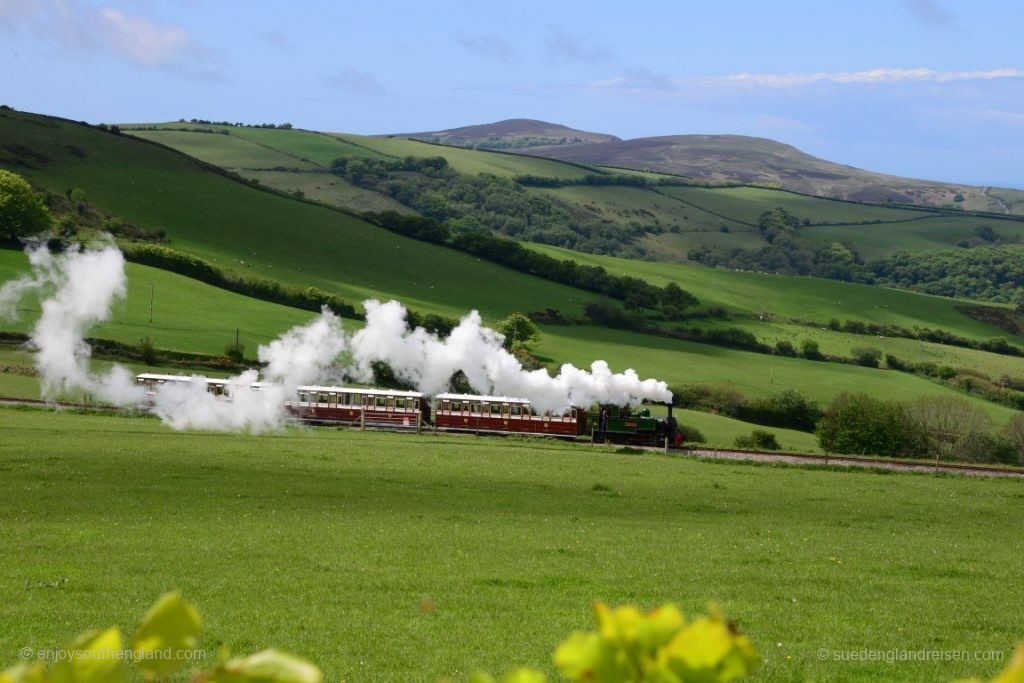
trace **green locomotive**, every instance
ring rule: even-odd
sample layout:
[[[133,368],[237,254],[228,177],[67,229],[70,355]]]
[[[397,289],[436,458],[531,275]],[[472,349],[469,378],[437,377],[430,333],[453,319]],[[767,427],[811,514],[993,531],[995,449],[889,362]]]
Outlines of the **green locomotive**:
[[[682,440],[676,420],[672,414],[672,407],[669,403],[667,417],[652,417],[649,409],[644,408],[637,411],[613,405],[602,405],[594,422],[595,426],[592,435],[593,443],[606,443],[649,446],[679,446]]]

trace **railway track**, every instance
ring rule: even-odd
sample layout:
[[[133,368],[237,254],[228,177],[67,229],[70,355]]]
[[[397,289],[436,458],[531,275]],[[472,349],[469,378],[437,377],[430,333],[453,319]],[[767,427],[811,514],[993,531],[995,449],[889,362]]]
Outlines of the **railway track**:
[[[1024,478],[1024,468],[997,468],[966,464],[928,461],[897,461],[855,456],[848,456],[781,453],[766,453],[750,451],[697,448],[689,448],[682,452],[704,459],[780,463],[802,465],[834,466],[849,468],[876,469],[910,472],[959,474],[969,476],[980,476],[1014,478]]]
[[[956,474],[970,476],[980,476],[1024,479],[1024,468],[994,468],[967,464],[926,461],[885,460],[866,457],[842,455],[824,455],[785,453],[768,453],[733,449],[729,450],[706,448],[687,448],[683,449],[670,449],[669,454],[688,455],[703,459],[779,463],[798,465],[812,465],[867,469],[881,469],[907,472]],[[0,405],[18,405],[99,411],[115,413],[132,410],[112,406],[23,398],[0,397]],[[643,447],[643,451],[664,452],[664,448],[653,448]],[[424,430],[423,434],[434,434],[433,430]]]

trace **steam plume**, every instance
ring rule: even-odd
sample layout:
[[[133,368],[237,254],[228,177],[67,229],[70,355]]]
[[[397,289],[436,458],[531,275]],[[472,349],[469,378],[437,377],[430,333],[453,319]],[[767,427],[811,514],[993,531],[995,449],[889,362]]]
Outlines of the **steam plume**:
[[[308,324],[295,327],[258,350],[265,382],[253,390],[259,374],[252,369],[228,380],[233,400],[225,401],[207,392],[206,379],[196,376],[190,382],[160,384],[152,398],[154,411],[169,427],[258,432],[279,428],[287,417],[283,403],[300,387],[336,375],[363,382],[373,380],[373,362],[386,362],[397,376],[428,395],[445,391],[454,372],[462,371],[476,392],[526,398],[539,411],[559,411],[573,406],[587,408],[596,403],[637,404],[644,400],[665,401],[672,399],[665,382],[640,378],[634,370],[613,374],[605,361],[595,361],[588,372],[565,363],[554,378],[544,369],[529,371],[503,347],[503,335],[483,326],[477,311],[467,314],[445,340],[421,328],[408,330],[405,308],[396,301],[365,300],[366,327],[347,336],[338,318],[327,309]],[[116,405],[134,405],[147,398],[127,368],[116,365],[103,374],[89,371],[90,349],[82,338],[89,327],[108,318],[112,302],[125,294],[124,258],[113,244],[94,249],[74,249],[56,256],[43,246],[27,249],[32,271],[0,288],[0,317],[14,317],[16,303],[32,290],[44,296],[41,315],[30,336],[44,396],[51,397],[73,390],[85,391]]]

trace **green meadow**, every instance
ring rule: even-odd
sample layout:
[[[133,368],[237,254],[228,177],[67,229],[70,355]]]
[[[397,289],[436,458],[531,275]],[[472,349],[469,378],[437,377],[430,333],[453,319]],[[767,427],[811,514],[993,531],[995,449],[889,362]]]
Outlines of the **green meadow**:
[[[753,680],[942,681],[1001,669],[999,662],[839,662],[818,659],[817,650],[994,650],[1005,655],[1024,633],[1016,511],[1024,498],[1021,481],[720,463],[535,440],[421,436],[298,428],[263,436],[171,432],[155,420],[0,408],[0,539],[6,548],[0,646],[13,664],[20,648],[55,649],[86,630],[117,623],[130,633],[142,612],[160,593],[177,588],[204,613],[202,647],[211,661],[222,647],[240,655],[271,646],[304,656],[324,668],[327,680],[434,681],[446,676],[462,682],[477,668],[498,673],[523,664],[552,672],[550,653],[572,630],[590,628],[592,600],[652,606],[671,601],[693,616],[715,600],[751,639],[765,662]]]
[[[841,321],[852,320],[912,328],[916,326],[943,329],[962,336],[979,339],[1009,335],[994,326],[975,320],[956,308],[969,302],[906,291],[816,278],[714,269],[686,265],[634,260],[576,252],[546,245],[530,244],[530,248],[560,258],[569,258],[581,264],[599,266],[614,274],[638,277],[659,286],[674,282],[695,295],[705,306],[719,306],[731,312],[825,323],[834,318]]]
[[[73,123],[7,111],[0,118],[0,138],[17,140],[48,159],[46,163],[19,171],[36,184],[62,194],[68,187],[82,187],[91,203],[152,229],[165,228],[174,248],[200,256],[228,271],[332,291],[358,304],[365,298],[398,298],[415,310],[458,316],[475,307],[493,319],[515,310],[535,311],[552,306],[576,316],[592,295],[510,270],[457,251],[399,236],[339,211],[278,196],[233,181],[196,164],[192,159],[155,145],[146,145],[126,135],[115,135]]]

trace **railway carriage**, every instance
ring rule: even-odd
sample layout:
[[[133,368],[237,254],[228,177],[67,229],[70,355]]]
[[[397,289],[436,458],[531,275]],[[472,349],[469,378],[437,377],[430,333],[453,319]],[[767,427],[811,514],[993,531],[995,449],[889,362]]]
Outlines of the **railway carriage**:
[[[329,386],[303,386],[298,389],[296,400],[288,400],[285,405],[294,416],[312,422],[328,422],[358,424],[365,426],[419,428],[423,422],[430,422],[430,403],[422,393],[409,391]]]
[[[518,398],[446,393],[435,396],[434,424],[438,430],[480,433],[548,435],[565,438],[574,438],[587,432],[587,412],[576,408],[569,409],[561,413],[540,413],[534,410],[527,400]]]

